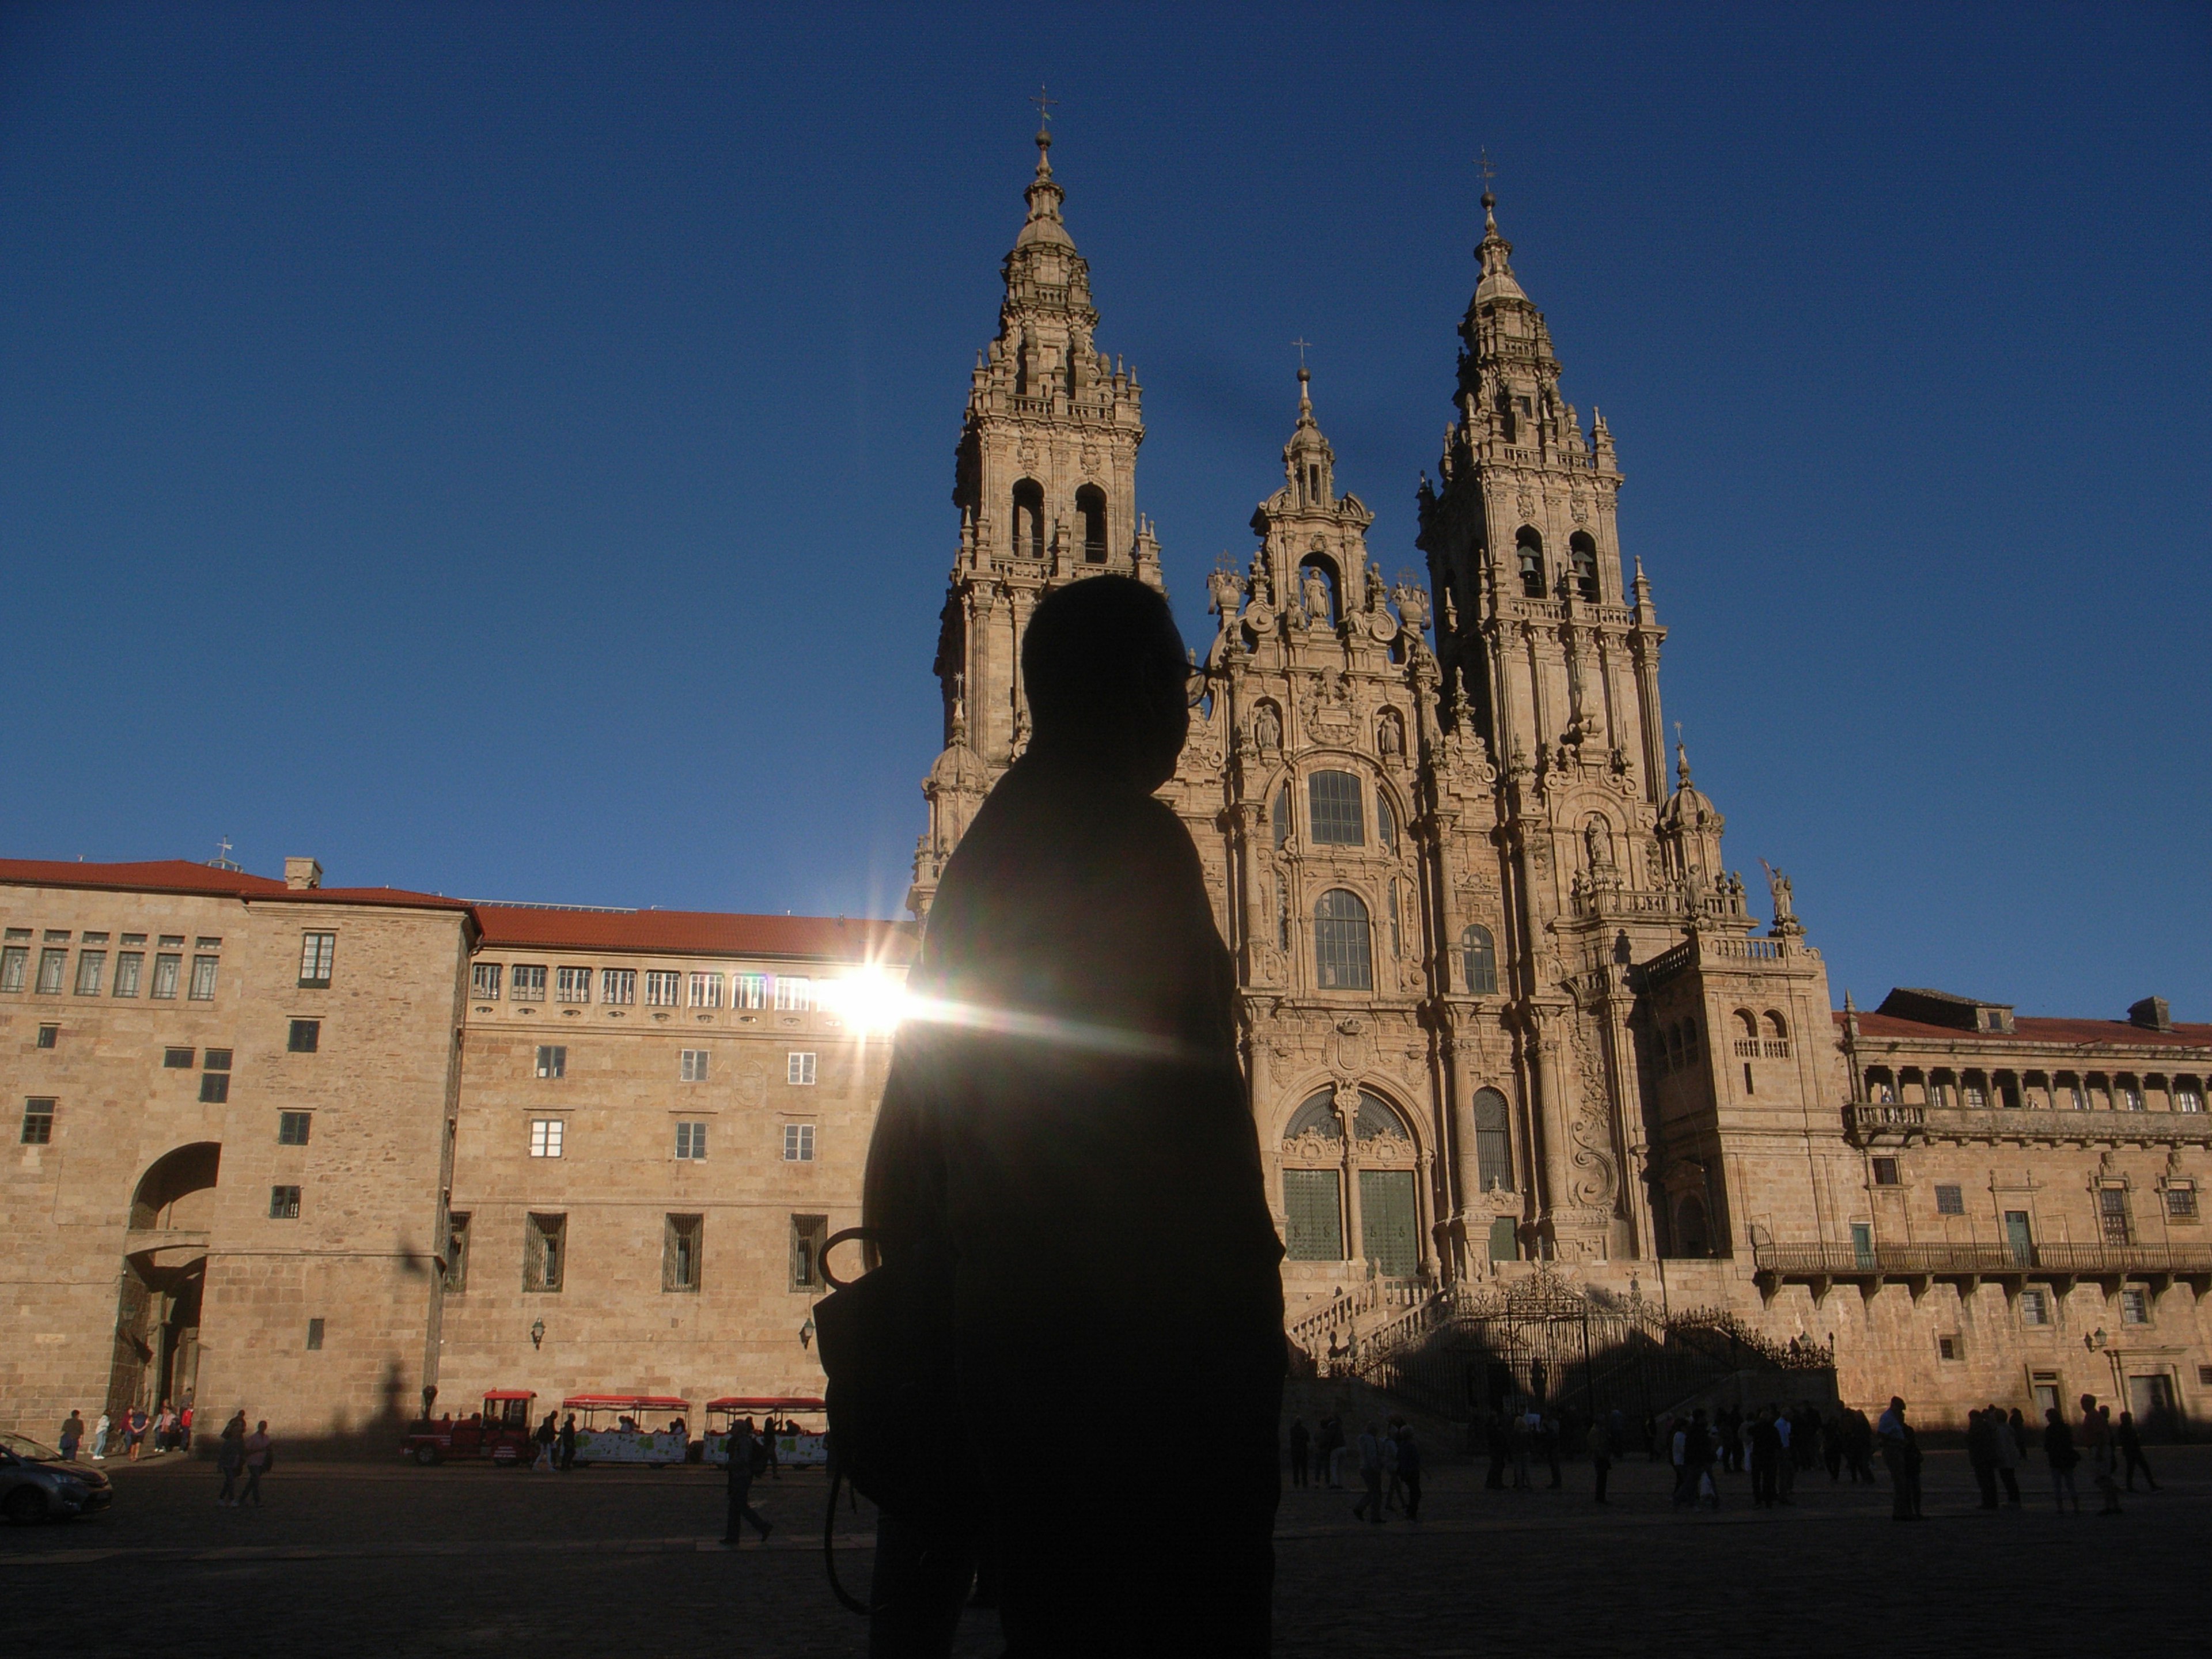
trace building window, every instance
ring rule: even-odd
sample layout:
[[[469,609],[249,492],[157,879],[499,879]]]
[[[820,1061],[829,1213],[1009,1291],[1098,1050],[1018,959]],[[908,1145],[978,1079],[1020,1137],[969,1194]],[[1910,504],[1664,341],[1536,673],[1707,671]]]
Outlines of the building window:
[[[813,986],[809,978],[778,975],[775,977],[774,1006],[779,1011],[805,1012],[813,1006]]]
[[[1962,1187],[1955,1185],[1939,1184],[1935,1187],[1936,1206],[1939,1214],[1962,1216],[1965,1212]]]
[[[172,1047],[164,1048],[163,1066],[168,1069],[192,1069],[196,1061],[196,1050],[191,1048]]]
[[[0,949],[0,992],[21,993],[24,988],[27,972],[28,947],[25,945],[8,945]]]
[[[2136,1085],[2130,1084],[2121,1086],[2119,1092],[2122,1109],[2130,1111],[2140,1112],[2145,1109],[2142,1091]]]
[[[2125,1245],[2132,1243],[2132,1229],[2126,1190],[2122,1187],[2106,1186],[2099,1190],[2099,1207],[2102,1241],[2107,1244]]]
[[[708,1066],[708,1050],[684,1049],[680,1052],[679,1079],[686,1082],[702,1082],[707,1080]]]
[[[1595,542],[1588,533],[1578,532],[1570,537],[1570,564],[1579,595],[1586,600],[1595,601],[1601,597]]]
[[[280,1112],[278,1144],[287,1146],[304,1146],[309,1143],[313,1113],[306,1111],[287,1111]]]
[[[2173,1108],[2177,1112],[2200,1113],[2203,1110],[2203,1099],[2200,1091],[2195,1085],[2183,1085],[2176,1090],[2173,1097]]]
[[[2147,1325],[2150,1321],[2149,1296],[2147,1288],[2139,1286],[2123,1287],[2120,1297],[2122,1322],[2130,1325]]]
[[[707,1156],[707,1139],[708,1124],[704,1121],[678,1121],[676,1126],[676,1158],[685,1161],[703,1161]]]
[[[1512,1192],[1514,1188],[1507,1101],[1499,1091],[1486,1088],[1477,1093],[1473,1104],[1479,1189],[1484,1192]]]
[[[39,994],[50,995],[59,994],[63,988],[68,954],[66,949],[51,948],[41,949],[35,989]]]
[[[787,1054],[787,1082],[791,1085],[811,1086],[817,1082],[817,1056],[816,1053],[792,1051]]]
[[[690,977],[690,1006],[695,1009],[714,1009],[721,1006],[724,976],[721,972],[693,972]]]
[[[57,1048],[59,1026],[51,1024],[42,1024],[37,1029],[35,1039],[35,1048],[39,1049],[50,1050]]]
[[[122,951],[118,955],[112,994],[116,998],[137,998],[140,993],[144,953],[139,951]]]
[[[1875,1157],[1872,1160],[1874,1183],[1880,1187],[1893,1187],[1900,1184],[1899,1160],[1893,1157]]]
[[[278,1185],[271,1187],[268,1217],[274,1219],[296,1219],[300,1216],[301,1188],[295,1185]]]
[[[324,1346],[325,1330],[325,1320],[321,1317],[313,1317],[308,1321],[306,1347],[309,1351],[320,1351]]]
[[[821,1277],[823,1248],[828,1237],[828,1218],[821,1215],[795,1215],[791,1216],[790,1248],[790,1288],[795,1291],[809,1291],[819,1288],[823,1282]]]
[[[1378,842],[1387,850],[1395,852],[1397,845],[1397,831],[1395,816],[1387,797],[1378,786],[1376,794],[1376,814]]]
[[[1290,786],[1286,782],[1279,792],[1273,809],[1274,846],[1279,853],[1285,849],[1292,830],[1292,796]]]
[[[558,1079],[565,1076],[565,1046],[539,1045],[536,1050],[536,1075],[541,1079]]]
[[[51,1143],[56,1103],[53,1098],[34,1097],[26,1099],[20,1139],[22,1145],[46,1145]]]
[[[530,1127],[530,1156],[534,1158],[557,1158],[562,1157],[565,1120],[555,1119],[532,1119]]]
[[[562,1289],[565,1270],[566,1214],[532,1213],[528,1216],[526,1231],[525,1290],[530,1291],[556,1292]]]
[[[1524,597],[1540,599],[1546,597],[1547,590],[1540,537],[1533,528],[1525,526],[1517,533],[1516,548],[1517,564]],[[1523,411],[1528,411],[1528,399],[1521,399]]]
[[[606,969],[602,970],[600,977],[600,1000],[602,1004],[628,1006],[635,1004],[636,989],[636,970]]]
[[[2197,1221],[2199,1214],[2197,1194],[2193,1183],[2168,1183],[2165,1190],[2167,1212],[2170,1220]]]
[[[766,1006],[768,977],[764,974],[748,974],[735,975],[732,988],[732,1007],[743,1010],[759,1010]]]
[[[678,1005],[681,974],[670,970],[648,970],[646,975],[646,1003],[647,1006],[674,1007]]]
[[[227,1102],[232,1058],[232,1050],[210,1048],[204,1052],[199,1098],[204,1103],[222,1103]]]
[[[1403,955],[1398,884],[1394,878],[1387,884],[1387,911],[1392,956],[1395,959]]]
[[[193,1000],[213,1000],[216,992],[219,958],[214,955],[198,954],[192,957],[187,998]]]
[[[696,1292],[700,1289],[703,1218],[701,1215],[667,1215],[665,1218],[663,1279],[664,1291]]]
[[[312,1054],[319,1051],[320,1023],[319,1019],[294,1019],[289,1022],[287,1052]]]
[[[1937,1340],[1940,1359],[1946,1361],[1957,1361],[1962,1358],[1962,1347],[1960,1339],[1955,1335],[1940,1335]]]
[[[1497,958],[1494,938],[1488,928],[1476,924],[1463,929],[1461,943],[1465,989],[1471,995],[1492,995],[1498,991]]]
[[[448,1293],[461,1293],[466,1287],[471,1217],[467,1212],[449,1214],[444,1267],[445,1288]]]
[[[546,999],[547,969],[544,964],[518,964],[510,965],[510,1000],[518,1003],[541,1003]]]
[[[87,950],[80,951],[74,994],[82,996],[96,996],[100,994],[105,976],[107,952],[104,950]]]
[[[154,1000],[174,1000],[178,994],[181,957],[175,954],[157,953],[155,972],[149,995]]]
[[[2049,1292],[2040,1288],[2031,1288],[2021,1291],[2019,1305],[2021,1322],[2027,1326],[2046,1327],[2051,1323],[2051,1311]]]
[[[1969,1083],[1963,1085],[1963,1105],[1969,1109],[1981,1109],[1987,1104],[1984,1089],[1979,1084]]]
[[[1344,1259],[1343,1227],[1340,1172],[1334,1170],[1286,1169],[1281,1171],[1285,1222],[1284,1234],[1286,1257],[1294,1261],[1340,1261]]]
[[[476,999],[484,1000],[498,1000],[501,994],[502,964],[496,963],[477,963],[472,966],[471,986],[472,994]]]
[[[1315,773],[1308,783],[1310,840],[1316,845],[1359,846],[1364,840],[1360,781],[1352,773],[1328,769]]]
[[[1355,894],[1339,888],[1322,894],[1315,911],[1315,945],[1317,981],[1322,988],[1371,990],[1373,984],[1370,920],[1366,905]]]
[[[303,932],[301,955],[298,983],[303,988],[327,988],[331,983],[336,936],[334,932]]]
[[[786,1123],[783,1127],[783,1160],[789,1162],[812,1162],[815,1155],[815,1125],[809,1123]]]
[[[591,1000],[592,970],[587,967],[562,966],[556,969],[556,1000],[565,1004],[588,1004]]]

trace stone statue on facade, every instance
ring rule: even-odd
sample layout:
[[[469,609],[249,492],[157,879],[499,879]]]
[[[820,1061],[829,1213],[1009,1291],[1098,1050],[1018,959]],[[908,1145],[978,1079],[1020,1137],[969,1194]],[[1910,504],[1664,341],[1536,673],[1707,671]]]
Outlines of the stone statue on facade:
[[[1310,624],[1327,627],[1332,621],[1331,602],[1327,581],[1317,569],[1309,565],[1302,574],[1302,603]]]

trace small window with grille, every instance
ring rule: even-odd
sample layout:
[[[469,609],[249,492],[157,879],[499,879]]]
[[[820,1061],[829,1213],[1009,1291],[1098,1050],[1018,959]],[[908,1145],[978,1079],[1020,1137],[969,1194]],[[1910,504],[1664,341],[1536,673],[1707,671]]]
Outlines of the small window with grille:
[[[56,1099],[48,1097],[26,1098],[20,1139],[21,1144],[27,1146],[42,1146],[51,1144],[57,1107]]]
[[[1936,1207],[1939,1213],[1948,1215],[1964,1215],[1963,1188],[1958,1185],[1937,1184],[1935,1188]]]
[[[335,932],[303,932],[301,957],[298,983],[301,988],[327,988],[331,982],[335,947]]]
[[[271,1186],[269,1212],[270,1218],[295,1219],[300,1217],[301,1188],[295,1185]]]

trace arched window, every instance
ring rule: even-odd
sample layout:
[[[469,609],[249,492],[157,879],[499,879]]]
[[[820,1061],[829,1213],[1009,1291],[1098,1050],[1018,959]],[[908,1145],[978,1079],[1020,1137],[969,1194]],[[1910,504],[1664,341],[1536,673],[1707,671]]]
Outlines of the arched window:
[[[1758,1035],[1758,1029],[1753,1017],[1748,1010],[1735,1010],[1733,1017],[1737,1028],[1737,1036],[1740,1040],[1755,1041]]]
[[[1046,555],[1042,487],[1035,480],[1025,478],[1017,482],[1012,491],[1013,546],[1015,556],[1041,562]]]
[[[1786,1024],[1783,1017],[1777,1012],[1769,1010],[1765,1013],[1765,1034],[1772,1039],[1778,1041],[1786,1040],[1788,1034]]]
[[[1376,812],[1378,841],[1386,850],[1395,852],[1397,844],[1397,827],[1394,811],[1386,795],[1378,788],[1376,799]]]
[[[1387,883],[1388,912],[1391,952],[1394,958],[1402,957],[1403,949],[1399,883],[1395,878]]]
[[[1403,1119],[1395,1107],[1377,1095],[1364,1089],[1359,1091],[1355,1127],[1357,1138],[1363,1140],[1379,1139],[1407,1140],[1413,1139]]]
[[[1310,1133],[1325,1139],[1340,1141],[1343,1138],[1341,1123],[1334,1107],[1333,1092],[1324,1090],[1310,1097],[1292,1116],[1285,1131],[1284,1139],[1286,1144]]]
[[[1273,810],[1275,847],[1279,852],[1285,847],[1292,830],[1292,795],[1290,785],[1286,782],[1279,793]]]
[[[1578,593],[1585,599],[1595,601],[1601,597],[1595,544],[1588,532],[1577,532],[1570,537],[1570,560]]]
[[[1092,564],[1104,563],[1107,559],[1107,511],[1104,494],[1097,486],[1085,484],[1076,492],[1075,503],[1080,522],[1085,561]]]
[[[1477,1092],[1473,1102],[1478,1182],[1481,1192],[1512,1192],[1514,1186],[1508,1106],[1503,1094],[1487,1087]]]
[[[1471,995],[1493,995],[1498,991],[1495,940],[1490,930],[1481,925],[1470,925],[1463,930],[1461,941],[1465,990]]]
[[[1361,845],[1364,841],[1360,781],[1353,774],[1339,771],[1320,771],[1313,775],[1309,784],[1311,841],[1317,845]]]
[[[1523,526],[1516,535],[1516,554],[1524,596],[1540,599],[1546,597],[1547,589],[1540,536],[1534,528]]]
[[[1315,909],[1315,947],[1318,984],[1324,988],[1368,990],[1373,989],[1370,915],[1367,907],[1354,893],[1338,888],[1322,894]]]

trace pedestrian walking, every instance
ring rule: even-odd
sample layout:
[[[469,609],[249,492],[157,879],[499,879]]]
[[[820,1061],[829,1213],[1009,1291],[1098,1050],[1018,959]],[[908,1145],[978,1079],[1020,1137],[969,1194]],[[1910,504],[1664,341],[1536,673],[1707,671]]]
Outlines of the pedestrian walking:
[[[2124,1461],[2126,1489],[2131,1492],[2135,1490],[2135,1476],[2137,1470],[2141,1469],[2149,1490],[2157,1491],[2159,1486],[2143,1455],[2139,1434],[2131,1412],[2123,1411],[2115,1435],[2117,1444]]]
[[[1696,1469],[1692,1463],[1692,1423],[1678,1423],[1672,1436],[1670,1455],[1674,1474],[1674,1485],[1672,1498],[1673,1506],[1679,1509],[1686,1504],[1694,1504]]]
[[[1613,1452],[1613,1439],[1603,1423],[1594,1421],[1589,1432],[1587,1443],[1594,1471],[1594,1501],[1599,1504],[1607,1504],[1607,1487]]]
[[[226,1425],[219,1439],[216,1462],[223,1480],[217,1500],[218,1507],[236,1507],[236,1483],[245,1464],[246,1419],[241,1410]]]
[[[1294,1487],[1305,1488],[1309,1484],[1309,1467],[1311,1435],[1301,1418],[1295,1418],[1289,1430],[1289,1454],[1291,1483]]]
[[[1784,1505],[1791,1504],[1797,1465],[1797,1424],[1787,1410],[1777,1408],[1774,1413],[1774,1427],[1778,1443],[1776,1459],[1775,1502]]]
[[[1396,1472],[1403,1493],[1405,1518],[1410,1522],[1419,1522],[1422,1491],[1422,1462],[1420,1451],[1410,1425],[1400,1420],[1396,1439]]]
[[[532,1472],[556,1472],[554,1449],[557,1440],[556,1413],[549,1412],[533,1436],[538,1449]]]
[[[2121,1514],[2114,1436],[2109,1417],[2109,1408],[2100,1408],[2094,1395],[2085,1393],[2079,1399],[2083,1415],[2080,1442],[2086,1448],[2091,1465],[2094,1482],[2105,1499],[2100,1515]]]
[[[1783,1449],[1776,1415],[1770,1407],[1746,1426],[1749,1438],[1748,1458],[1752,1475],[1754,1508],[1767,1509],[1776,1504],[1778,1485],[1778,1464]]]
[[[1358,1437],[1358,1447],[1363,1495],[1352,1510],[1355,1518],[1365,1518],[1374,1524],[1383,1523],[1383,1485],[1384,1459],[1378,1425],[1370,1421]]]
[[[1994,1511],[1998,1508],[1996,1436],[1990,1416],[1978,1409],[1969,1411],[1966,1438],[1970,1468],[1980,1492],[1980,1509]]]
[[[178,1431],[179,1449],[188,1453],[191,1449],[195,1407],[189,1397],[179,1412]]]
[[[103,1410],[94,1426],[92,1456],[94,1461],[105,1461],[106,1449],[112,1431],[112,1418]]]
[[[1534,1412],[1513,1413],[1509,1424],[1509,1444],[1513,1472],[1512,1486],[1515,1491],[1533,1491],[1530,1472],[1531,1443],[1537,1415]]]
[[[1880,1442],[1884,1464],[1893,1486],[1893,1520],[1905,1521],[1917,1518],[1917,1501],[1914,1489],[1918,1449],[1911,1441],[1905,1420],[1906,1404],[1901,1397],[1893,1396],[1874,1429]]]
[[[1992,1402],[1983,1414],[1990,1427],[1996,1462],[1996,1473],[2005,1491],[2008,1505],[2016,1510],[2023,1506],[2016,1473],[2024,1452],[2012,1425],[2000,1408]]]
[[[1489,1463],[1485,1486],[1486,1490],[1504,1490],[1504,1472],[1510,1452],[1508,1431],[1502,1414],[1494,1408],[1486,1415],[1484,1429],[1486,1450]]]
[[[263,1419],[258,1421],[255,1431],[244,1438],[243,1448],[246,1484],[238,1498],[236,1506],[243,1507],[249,1499],[256,1508],[261,1507],[260,1484],[263,1477],[273,1466],[273,1443],[268,1432],[268,1422]]]
[[[1404,1492],[1397,1466],[1398,1451],[1397,1435],[1402,1419],[1394,1416],[1389,1419],[1381,1442],[1386,1489],[1384,1508],[1386,1512],[1395,1507],[1402,1508]]]
[[[557,1468],[561,1473],[573,1470],[577,1453],[578,1436],[575,1415],[572,1411],[567,1415],[561,1426],[557,1438]]]
[[[67,1419],[63,1421],[58,1437],[58,1447],[63,1462],[74,1462],[84,1435],[84,1425],[79,1411],[73,1407]]]
[[[1326,1485],[1331,1489],[1341,1490],[1343,1486],[1342,1468],[1346,1450],[1346,1443],[1340,1419],[1333,1413],[1323,1418],[1321,1424],[1320,1455],[1323,1466]]]
[[[764,1454],[756,1437],[750,1418],[740,1416],[732,1425],[726,1440],[727,1510],[723,1545],[732,1549],[741,1546],[741,1525],[752,1524],[764,1544],[774,1526],[750,1505],[750,1489],[758,1468],[764,1465]]]
[[[2080,1513],[2080,1501],[2074,1472],[2081,1459],[2072,1433],[2058,1408],[2055,1406],[2046,1409],[2043,1448],[2051,1475],[2055,1502],[2059,1511],[2063,1513],[2070,1498],[2074,1513]]]

